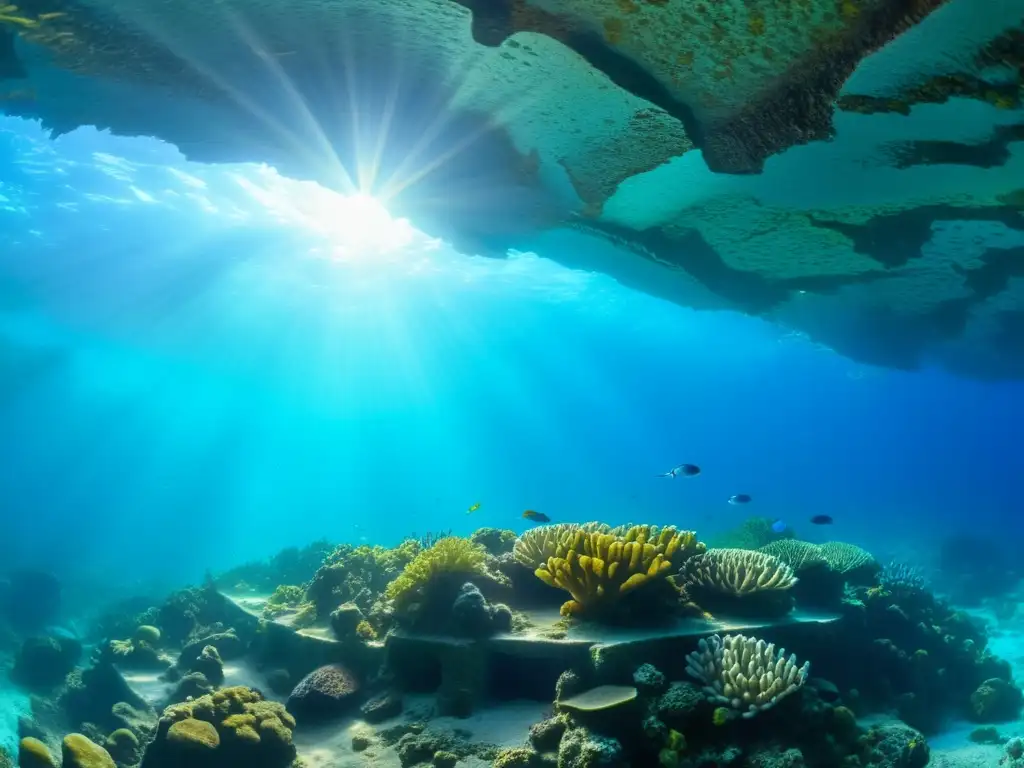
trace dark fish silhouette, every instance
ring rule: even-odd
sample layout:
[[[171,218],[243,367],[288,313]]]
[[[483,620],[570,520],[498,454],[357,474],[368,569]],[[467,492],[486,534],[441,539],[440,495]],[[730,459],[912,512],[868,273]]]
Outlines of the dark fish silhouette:
[[[829,515],[823,514],[819,514],[821,515],[816,515],[810,518],[810,522],[815,525],[830,525],[834,523],[834,519]]]
[[[667,472],[657,476],[662,477],[691,477],[700,474],[701,470],[699,466],[692,464],[680,464]]]
[[[525,510],[522,515],[523,518],[536,523],[548,523],[552,521],[546,514],[530,510]]]
[[[734,505],[741,505],[749,503],[752,501],[752,497],[747,494],[738,494],[732,496],[728,499],[728,503]]]

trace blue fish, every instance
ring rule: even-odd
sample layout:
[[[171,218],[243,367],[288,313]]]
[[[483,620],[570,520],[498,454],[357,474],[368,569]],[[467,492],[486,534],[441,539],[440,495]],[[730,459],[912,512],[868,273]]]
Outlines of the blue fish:
[[[772,523],[771,528],[772,531],[778,534],[784,533],[788,527],[785,521],[781,519],[777,519]]]
[[[749,503],[752,501],[752,497],[747,494],[737,494],[732,496],[728,499],[728,503],[734,505],[740,505]]]

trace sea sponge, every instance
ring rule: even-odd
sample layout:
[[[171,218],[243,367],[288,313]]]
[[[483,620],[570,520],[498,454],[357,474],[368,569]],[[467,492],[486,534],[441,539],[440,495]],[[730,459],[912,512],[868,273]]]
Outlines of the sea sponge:
[[[487,553],[485,549],[467,539],[453,536],[440,539],[431,547],[422,551],[407,565],[396,579],[387,585],[384,596],[394,602],[396,611],[404,611],[424,598],[427,587],[434,578],[443,574],[458,574],[470,576],[488,576],[485,566]]]
[[[775,650],[775,646],[758,639],[741,635],[728,635],[723,638],[715,635],[699,642],[698,649],[687,656],[687,673],[702,683],[705,694],[712,703],[728,706],[742,712],[743,718],[750,718],[774,705],[782,698],[794,692],[804,684],[809,674],[809,663],[798,666],[795,654],[786,659],[784,649]]]
[[[712,549],[686,561],[680,571],[677,579],[685,599],[696,603],[706,610],[729,612],[738,615],[755,614],[759,615],[784,613],[792,607],[792,600],[788,592],[798,581],[791,568],[777,558],[762,552],[739,549]]]
[[[608,608],[624,595],[651,581],[663,578],[671,571],[673,561],[681,550],[692,553],[700,546],[691,532],[678,533],[673,529],[664,529],[672,532],[663,538],[663,532],[657,531],[657,545],[646,542],[645,531],[637,526],[630,540],[610,533],[589,533],[577,528],[570,541],[564,539],[558,543],[559,548],[569,545],[564,556],[552,556],[534,572],[547,585],[567,590],[573,599],[562,605],[561,614],[567,616],[589,612],[593,614]]]

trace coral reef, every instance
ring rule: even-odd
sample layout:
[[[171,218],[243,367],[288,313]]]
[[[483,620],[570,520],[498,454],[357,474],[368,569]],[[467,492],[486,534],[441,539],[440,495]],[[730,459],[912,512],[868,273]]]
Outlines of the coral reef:
[[[810,667],[808,662],[799,667],[795,654],[786,659],[784,650],[780,649],[776,652],[774,644],[741,635],[727,635],[723,638],[716,635],[701,641],[697,649],[687,657],[689,674],[701,682],[707,695],[712,702],[731,707],[741,712],[743,717],[749,718],[775,705],[780,699],[793,693],[806,682]]]
[[[562,616],[585,615],[592,617],[607,617],[617,608],[621,597],[641,588],[664,580],[672,569],[694,555],[704,551],[704,545],[698,542],[691,531],[677,531],[674,527],[630,526],[605,532],[589,532],[581,528],[561,528],[554,542],[550,536],[532,535],[537,540],[520,557],[520,563],[538,550],[554,552],[534,572],[545,584],[568,591],[573,598],[562,605]]]
[[[227,765],[248,766],[252,768],[286,768],[297,758],[292,738],[296,720],[278,703],[266,701],[256,690],[240,687],[231,687],[166,709],[160,718],[155,738],[147,747],[141,764],[142,768],[216,768]]]
[[[752,516],[736,527],[717,536],[708,542],[709,547],[717,549],[735,549],[754,550],[761,549],[775,542],[793,540],[796,534],[788,525],[781,533],[773,529],[774,522],[771,518]]]
[[[792,599],[788,592],[798,581],[792,568],[774,556],[761,552],[739,549],[711,549],[706,552],[691,558],[685,562],[677,578],[684,598],[713,613],[722,611],[739,616],[768,616],[786,613],[792,608]]]
[[[843,576],[846,583],[861,586],[870,586],[875,584],[881,567],[875,558],[867,551],[855,545],[842,542],[827,542],[818,547],[825,560],[833,571]]]

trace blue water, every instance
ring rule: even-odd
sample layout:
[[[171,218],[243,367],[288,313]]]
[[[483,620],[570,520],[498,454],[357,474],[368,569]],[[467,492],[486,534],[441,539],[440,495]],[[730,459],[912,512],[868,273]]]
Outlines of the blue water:
[[[503,262],[463,256],[395,224],[387,237],[407,244],[368,247],[355,222],[337,225],[331,196],[257,167],[206,167],[187,163],[169,146],[81,130],[50,144],[34,125],[4,118],[0,122],[0,448],[1,556],[9,563],[44,564],[79,584],[115,581],[120,589],[173,585],[316,538],[391,544],[410,533],[493,525],[523,529],[522,510],[540,510],[556,521],[677,523],[707,535],[736,525],[752,514],[784,518],[806,539],[862,542],[881,555],[925,551],[937,540],[960,530],[1018,536],[1024,384],[963,381],[938,371],[898,372],[862,366],[775,325],[742,315],[692,311],[629,291],[603,276],[570,271],[529,252]],[[683,461],[701,465],[699,478],[671,480],[655,477]],[[807,519],[823,512],[836,518],[831,528],[813,527]],[[754,496],[746,508],[725,503],[736,492]]]

